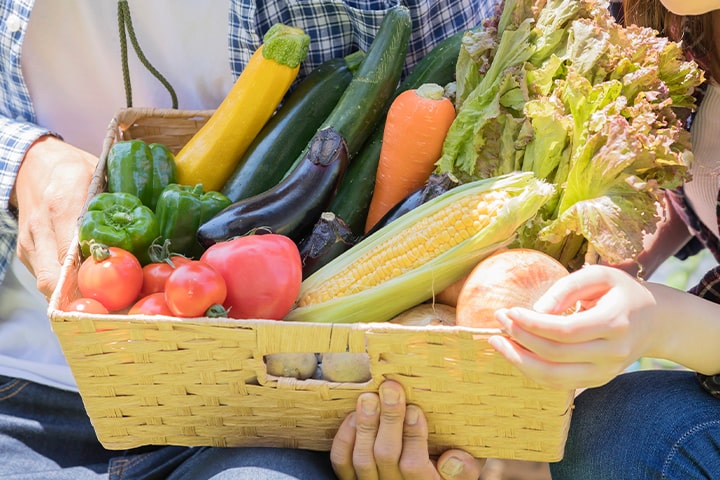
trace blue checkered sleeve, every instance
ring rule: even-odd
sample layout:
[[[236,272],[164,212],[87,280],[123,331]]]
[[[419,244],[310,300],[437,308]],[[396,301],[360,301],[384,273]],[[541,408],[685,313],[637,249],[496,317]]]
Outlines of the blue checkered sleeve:
[[[312,38],[307,58],[301,67],[300,78],[329,58],[342,57],[358,49],[367,51],[385,14],[390,8],[402,4],[409,8],[413,26],[413,31],[408,48],[405,74],[437,43],[459,31],[476,26],[495,12],[496,0],[409,0],[405,1],[361,0],[304,0],[293,2],[272,2],[262,1],[233,1],[230,14],[231,32],[229,41],[234,73],[238,74],[261,43],[263,34],[275,23],[283,23],[301,28]]]
[[[33,124],[34,114],[30,98],[21,74],[20,54],[21,50],[20,42],[29,18],[32,2],[28,0],[19,0],[12,2],[0,2],[0,56],[3,60],[4,67],[0,69],[0,282],[1,284],[8,266],[13,256],[17,238],[17,223],[15,215],[9,205],[10,196],[21,161],[30,145],[39,137],[50,132]]]
[[[15,213],[9,204],[10,195],[20,163],[27,149],[39,137],[49,132],[32,124],[24,122],[13,121],[0,116],[0,284],[4,276],[5,272],[12,258],[16,244],[17,236],[17,223]]]

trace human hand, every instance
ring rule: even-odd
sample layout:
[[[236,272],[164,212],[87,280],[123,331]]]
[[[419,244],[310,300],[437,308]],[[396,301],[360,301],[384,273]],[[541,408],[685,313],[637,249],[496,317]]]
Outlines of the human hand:
[[[498,310],[495,314],[508,336],[490,336],[489,343],[526,375],[541,384],[557,389],[572,389],[602,385],[612,379],[645,353],[650,344],[653,333],[652,309],[655,305],[655,297],[637,279],[618,269],[599,265],[589,265],[559,280],[536,303],[533,310],[516,307]],[[575,313],[564,314],[573,307],[579,307]]]
[[[27,152],[17,175],[14,191],[15,203],[19,212],[19,225],[17,250],[19,258],[37,279],[37,287],[46,297],[50,296],[57,283],[62,263],[70,246],[80,214],[86,198],[89,184],[98,160],[95,156],[51,136],[45,136],[36,141]]]
[[[393,381],[386,381],[380,386],[379,394],[364,393],[359,396],[356,411],[347,416],[335,436],[331,450],[331,463],[336,474],[340,480],[360,479],[387,480],[438,480],[442,479],[475,480],[479,477],[483,463],[462,450],[450,450],[445,452],[434,462],[428,454],[428,430],[426,420],[420,408],[414,405],[406,405],[404,390],[401,385]]]

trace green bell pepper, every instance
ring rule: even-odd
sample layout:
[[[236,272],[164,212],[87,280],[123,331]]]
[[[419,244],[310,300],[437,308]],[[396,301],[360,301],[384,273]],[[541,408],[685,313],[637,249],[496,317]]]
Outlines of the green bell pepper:
[[[162,191],[168,184],[176,182],[176,166],[174,156],[166,146],[157,143],[149,144],[141,140],[128,140],[116,142],[109,150],[107,160],[107,192],[123,192],[130,193],[140,198],[143,204],[155,210],[158,199]]]
[[[158,143],[152,143],[148,145],[151,151],[153,168],[153,183],[151,204],[147,206],[154,210],[156,209],[157,202],[164,189],[170,184],[177,182],[177,169],[174,155],[165,145]]]
[[[215,191],[204,192],[202,184],[191,186],[176,184],[170,184],[163,191],[157,203],[156,214],[160,227],[161,241],[169,240],[172,252],[198,259],[205,250],[197,239],[197,231],[199,226],[214,216],[233,202],[222,193]]]
[[[90,253],[91,242],[99,243],[109,246],[120,247],[133,253],[143,265],[150,262],[148,250],[151,245],[159,235],[159,224],[157,218],[150,208],[142,204],[139,198],[129,193],[123,192],[104,192],[95,196],[88,204],[87,212],[83,216],[80,222],[78,237],[83,255],[87,257]]]

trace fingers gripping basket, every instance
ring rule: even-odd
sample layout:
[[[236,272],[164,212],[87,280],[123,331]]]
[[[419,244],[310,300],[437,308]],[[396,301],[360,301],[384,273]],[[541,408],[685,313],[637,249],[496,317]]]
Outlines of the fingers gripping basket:
[[[394,379],[403,385],[409,402],[419,405],[428,417],[430,450],[437,454],[451,447],[463,448],[476,456],[544,461],[561,459],[572,409],[573,392],[546,389],[528,380],[491,348],[485,339],[496,330],[441,326],[413,327],[390,324],[319,324],[270,321],[132,316],[118,314],[102,315],[62,311],[67,304],[79,296],[77,289],[78,249],[73,247],[64,261],[60,283],[50,302],[49,315],[100,441],[108,449],[123,449],[146,445],[227,446],[265,446],[328,450],[342,419],[355,408],[356,397],[363,391],[375,391],[384,379]],[[165,144],[176,152],[212,113],[203,111],[128,109],[120,111],[110,124],[98,170],[90,188],[90,197],[104,189],[105,155],[114,141],[137,138]],[[263,358],[265,354],[288,352],[343,352],[367,352],[370,356],[372,379],[362,384],[334,383],[316,379],[300,380],[268,375]]]

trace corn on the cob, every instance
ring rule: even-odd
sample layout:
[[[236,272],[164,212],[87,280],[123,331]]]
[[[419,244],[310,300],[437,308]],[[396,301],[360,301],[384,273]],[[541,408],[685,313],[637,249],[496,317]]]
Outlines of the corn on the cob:
[[[384,322],[404,310],[420,303],[446,287],[466,273],[483,258],[512,240],[518,227],[534,216],[553,193],[553,187],[527,172],[473,182],[458,187],[420,206],[367,238],[305,280],[301,288],[297,307],[290,312],[285,320],[324,322]]]
[[[375,286],[423,265],[435,257],[467,239],[488,225],[510,198],[510,193],[500,190],[492,190],[479,192],[462,197],[445,208],[431,213],[416,222],[403,231],[401,238],[387,237],[340,272],[327,280],[320,289],[310,291],[299,299],[299,307],[323,302],[342,296],[354,294]]]

